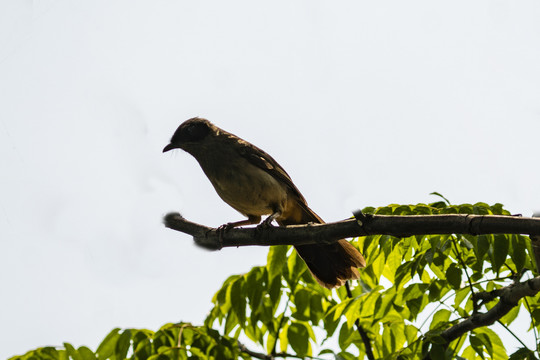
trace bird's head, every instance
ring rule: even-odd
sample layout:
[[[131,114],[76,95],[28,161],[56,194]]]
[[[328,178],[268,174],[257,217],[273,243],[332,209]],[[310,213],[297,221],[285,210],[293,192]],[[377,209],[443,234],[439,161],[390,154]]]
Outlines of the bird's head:
[[[215,126],[206,119],[195,117],[183,122],[177,129],[173,135],[169,144],[163,149],[163,153],[176,148],[180,148],[189,152],[190,148],[194,145],[203,142],[205,138],[213,132]]]

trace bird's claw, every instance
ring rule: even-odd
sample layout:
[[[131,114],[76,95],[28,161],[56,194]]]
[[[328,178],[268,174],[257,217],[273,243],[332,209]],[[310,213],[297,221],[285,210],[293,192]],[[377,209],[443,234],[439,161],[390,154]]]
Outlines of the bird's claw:
[[[272,225],[272,219],[269,220],[271,221],[267,221],[270,219],[267,218],[259,224],[256,226],[257,230],[262,230],[274,227],[274,225]]]
[[[223,234],[233,228],[234,228],[234,224],[229,222],[220,226],[216,229],[218,236],[219,245],[220,249],[223,247]]]
[[[234,223],[229,222],[229,223],[224,224],[218,227],[217,230],[219,232],[223,232],[223,233],[228,231],[233,228],[234,228]]]

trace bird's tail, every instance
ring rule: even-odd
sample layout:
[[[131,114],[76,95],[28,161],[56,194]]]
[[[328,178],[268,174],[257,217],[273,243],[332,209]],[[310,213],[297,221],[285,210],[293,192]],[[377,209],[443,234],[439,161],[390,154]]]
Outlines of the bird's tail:
[[[365,267],[365,261],[361,253],[345,239],[329,244],[320,244],[298,245],[294,247],[305,262],[315,279],[323,286],[330,289],[343,285],[347,280],[359,278],[358,267]],[[325,222],[306,205],[302,204],[303,205],[301,221],[293,221],[289,220],[279,221],[280,225],[304,224],[310,222],[319,223]]]

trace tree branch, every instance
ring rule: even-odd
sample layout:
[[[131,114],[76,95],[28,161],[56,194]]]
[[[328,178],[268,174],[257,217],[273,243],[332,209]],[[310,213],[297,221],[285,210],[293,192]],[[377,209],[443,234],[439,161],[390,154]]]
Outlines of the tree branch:
[[[507,234],[527,234],[540,236],[540,218],[530,218],[514,216],[484,215],[457,214],[437,215],[410,215],[406,216],[384,215],[364,215],[360,213],[355,214],[356,218],[331,223],[298,225],[262,228],[257,227],[222,230],[212,228],[189,221],[184,218],[178,213],[169,213],[164,218],[165,227],[192,235],[196,244],[208,249],[215,250],[225,247],[232,247],[256,245],[262,246],[279,245],[296,245],[333,242],[343,238],[372,235],[390,235],[398,237],[417,235],[442,234],[468,234],[473,235],[502,233]]]
[[[495,294],[500,300],[495,306],[485,313],[479,313],[475,314],[463,321],[443,331],[440,335],[449,343],[458,338],[467,332],[479,327],[488,326],[500,319],[510,311],[513,307],[517,306],[520,299],[526,296],[535,296],[540,290],[540,276],[524,282],[514,284],[495,290]]]
[[[251,356],[252,357],[263,360],[273,360],[274,358],[273,356],[263,353],[253,351],[249,349],[243,344],[240,342],[238,342],[239,350]]]

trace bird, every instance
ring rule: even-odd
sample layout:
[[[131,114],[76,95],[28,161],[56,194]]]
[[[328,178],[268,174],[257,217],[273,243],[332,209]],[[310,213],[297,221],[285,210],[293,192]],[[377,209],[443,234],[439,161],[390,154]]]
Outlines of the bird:
[[[181,123],[164,149],[163,153],[175,149],[182,149],[194,157],[222,200],[248,219],[221,225],[225,229],[248,225],[270,226],[274,220],[281,226],[324,222],[314,211],[309,208],[307,202],[283,167],[266,152],[241,138],[218,127],[206,119],[199,117],[194,117]],[[332,289],[343,285],[346,281],[360,278],[358,268],[365,267],[365,261],[361,253],[344,238],[332,243],[293,245],[297,252],[304,261],[316,281],[325,288]],[[264,215],[268,215],[262,223],[261,220]]]

